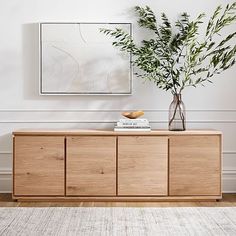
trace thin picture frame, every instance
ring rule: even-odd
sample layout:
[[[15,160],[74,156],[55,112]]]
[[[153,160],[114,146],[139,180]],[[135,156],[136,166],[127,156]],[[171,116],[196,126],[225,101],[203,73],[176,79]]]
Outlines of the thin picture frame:
[[[106,92],[67,92],[65,91],[61,92],[43,91],[43,51],[42,47],[43,39],[42,41],[43,33],[42,31],[43,25],[50,24],[57,24],[55,25],[62,24],[88,24],[113,25],[122,25],[124,24],[129,26],[129,33],[132,38],[133,27],[132,29],[132,23],[122,22],[108,22],[110,23],[104,22],[40,22],[39,25],[39,94],[42,95],[117,95],[132,95],[133,91],[133,76],[132,57],[132,53],[129,53],[129,82],[129,91],[127,92],[112,93]],[[119,49],[114,49],[117,50]]]

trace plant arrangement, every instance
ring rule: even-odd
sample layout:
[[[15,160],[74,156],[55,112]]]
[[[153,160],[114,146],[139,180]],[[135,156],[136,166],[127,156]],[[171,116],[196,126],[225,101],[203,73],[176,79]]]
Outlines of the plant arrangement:
[[[181,99],[181,93],[187,87],[196,87],[199,85],[204,85],[206,81],[212,83],[212,78],[215,74],[219,74],[233,66],[235,64],[236,46],[235,42],[236,32],[232,32],[223,39],[221,35],[223,28],[236,23],[236,1],[232,4],[229,4],[224,7],[218,6],[208,21],[204,23],[203,19],[206,17],[205,13],[201,13],[193,21],[187,13],[182,13],[176,22],[172,24],[164,12],[160,15],[161,20],[159,24],[155,15],[149,6],[144,7],[136,6],[135,11],[138,15],[138,25],[149,30],[153,33],[153,38],[141,40],[141,44],[135,43],[130,34],[119,28],[114,30],[108,29],[100,29],[101,32],[114,38],[113,45],[121,50],[132,54],[133,58],[132,64],[139,69],[135,74],[139,77],[154,82],[157,87],[164,90],[169,91],[175,96],[171,106],[171,111],[169,114],[169,130],[185,130],[185,109]],[[200,26],[205,26],[204,35],[200,35]]]

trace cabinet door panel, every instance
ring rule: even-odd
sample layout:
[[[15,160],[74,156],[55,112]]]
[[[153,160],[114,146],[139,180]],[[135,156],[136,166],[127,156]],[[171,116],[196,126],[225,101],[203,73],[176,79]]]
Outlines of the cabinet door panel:
[[[91,195],[95,196],[104,195],[116,195],[116,137],[109,137],[83,136],[78,137],[68,137],[67,140],[67,184],[67,189],[66,194],[71,196],[76,195]]]
[[[221,159],[220,136],[174,136],[170,138],[170,186],[170,195],[221,195]]]
[[[14,139],[14,195],[39,195],[64,195],[64,137],[40,136],[16,136]]]
[[[118,139],[118,195],[167,195],[168,168],[168,137],[156,137],[134,136],[120,137]]]

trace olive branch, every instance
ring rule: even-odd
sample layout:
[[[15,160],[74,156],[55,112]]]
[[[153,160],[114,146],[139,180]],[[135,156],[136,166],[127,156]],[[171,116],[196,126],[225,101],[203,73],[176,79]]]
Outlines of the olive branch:
[[[229,4],[224,7],[218,6],[208,21],[203,39],[199,38],[199,28],[204,23],[203,20],[206,17],[204,13],[199,14],[193,21],[187,13],[182,13],[176,22],[172,25],[164,12],[161,15],[161,21],[158,25],[157,19],[153,11],[148,6],[144,7],[136,6],[135,11],[138,15],[138,22],[139,26],[152,31],[154,36],[150,39],[141,41],[141,46],[135,43],[130,34],[119,28],[113,29],[100,29],[104,34],[114,38],[113,45],[121,50],[133,54],[133,59],[132,64],[138,68],[140,72],[135,73],[138,77],[152,81],[160,88],[167,91],[169,90],[174,94],[181,93],[184,88],[191,86],[203,85],[207,82],[212,82],[213,75],[218,74],[232,67],[235,63],[236,47],[235,43],[236,31],[222,39],[221,33],[224,28],[236,22],[236,2]]]

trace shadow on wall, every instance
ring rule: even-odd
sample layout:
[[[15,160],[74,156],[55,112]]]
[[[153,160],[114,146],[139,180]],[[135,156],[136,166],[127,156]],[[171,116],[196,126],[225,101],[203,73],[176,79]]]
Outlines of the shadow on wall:
[[[22,25],[22,55],[23,77],[23,81],[24,79],[23,88],[23,94],[25,99],[39,99],[39,45],[39,24],[37,23],[28,23]]]
[[[9,133],[7,130],[7,132],[3,134],[1,133],[3,135],[0,135],[0,153],[3,152],[12,152],[12,133]]]

